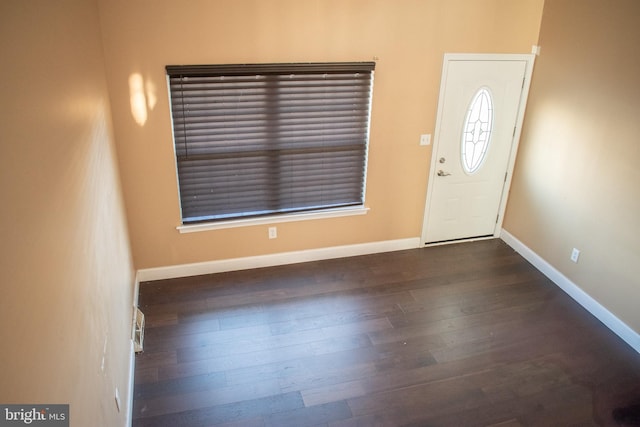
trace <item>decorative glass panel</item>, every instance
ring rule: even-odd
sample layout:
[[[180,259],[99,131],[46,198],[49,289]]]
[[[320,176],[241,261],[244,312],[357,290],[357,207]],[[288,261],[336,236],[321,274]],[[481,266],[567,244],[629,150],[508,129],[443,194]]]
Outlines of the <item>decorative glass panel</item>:
[[[490,92],[487,88],[481,88],[476,94],[469,106],[464,123],[461,145],[462,165],[466,173],[471,174],[477,171],[483,163],[489,146],[493,123],[493,104]]]

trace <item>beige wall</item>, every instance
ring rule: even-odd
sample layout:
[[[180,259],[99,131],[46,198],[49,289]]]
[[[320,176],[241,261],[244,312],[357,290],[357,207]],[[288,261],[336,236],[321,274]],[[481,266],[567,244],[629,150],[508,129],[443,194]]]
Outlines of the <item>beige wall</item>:
[[[640,88],[640,52],[637,44],[640,39],[640,2],[633,0],[546,0],[540,35],[541,55],[536,63],[520,149],[505,224],[505,228],[559,270],[610,311],[640,333]],[[582,250],[578,264],[570,262],[569,257],[573,247]]]
[[[537,43],[543,0],[310,0],[190,0],[189,6],[168,0],[28,0],[0,1],[0,51],[5,67],[0,85],[0,228],[1,246],[0,353],[0,403],[71,403],[72,425],[123,425],[127,408],[118,414],[113,397],[116,386],[127,406],[133,271],[119,179],[123,184],[136,269],[419,236],[423,212],[430,147],[418,147],[418,134],[433,132],[443,52],[526,52]],[[166,64],[371,60],[375,55],[378,60],[372,122],[366,216],[278,224],[279,239],[267,240],[266,225],[181,235],[176,231],[179,215],[164,68]],[[638,182],[640,91],[636,82],[640,61],[634,41],[640,39],[640,6],[636,0],[616,0],[614,6],[601,0],[546,0],[541,36],[542,54],[537,63],[505,227],[633,328],[640,332],[640,282],[640,202]],[[132,115],[131,100],[147,105],[141,117]],[[583,250],[578,265],[567,261],[572,247]],[[120,177],[116,165],[114,139],[118,145]],[[129,83],[138,74],[143,85]]]
[[[0,84],[0,254],[1,289],[0,304],[0,403],[70,403],[72,426],[124,426],[128,399],[133,272],[116,165],[100,36],[97,3],[92,0],[3,0],[0,4],[0,56],[3,68]],[[117,413],[114,396],[116,386],[121,392],[123,412]],[[103,370],[102,361],[104,349],[106,353]]]
[[[420,133],[433,133],[443,52],[480,52],[527,53],[537,43],[543,0],[308,0],[189,0],[188,5],[170,0],[101,0],[101,9],[107,68],[119,157],[136,268],[146,268],[324,247],[420,237],[431,148],[418,146]],[[278,239],[268,241],[266,225],[180,235],[176,229],[180,219],[164,65],[176,64],[335,61],[368,61],[380,57],[376,69],[366,204],[372,211],[364,216],[278,224]],[[129,80],[132,75],[141,76],[147,103],[146,120],[143,125],[138,124],[131,113]]]

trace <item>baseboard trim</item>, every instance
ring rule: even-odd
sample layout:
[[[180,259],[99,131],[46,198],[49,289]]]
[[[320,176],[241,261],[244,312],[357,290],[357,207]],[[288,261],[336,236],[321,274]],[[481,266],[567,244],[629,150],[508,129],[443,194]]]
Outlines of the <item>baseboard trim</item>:
[[[133,341],[131,339],[130,344],[130,353],[129,374],[128,395],[126,412],[125,425],[127,427],[131,427],[133,420],[133,413],[134,393],[135,371],[135,354]]]
[[[522,256],[566,293],[582,306],[635,350],[640,354],[640,335],[612,313],[558,270],[518,239],[503,228],[500,238]]]
[[[132,420],[133,413],[134,394],[135,372],[135,354],[134,341],[136,317],[136,309],[138,305],[139,285],[140,281],[137,271],[135,274],[132,299],[133,299],[132,321],[130,343],[129,379],[128,390],[128,394],[125,424],[126,427],[132,427],[133,418]]]
[[[134,285],[133,296],[133,308],[138,307],[139,287],[141,281],[139,276],[141,275],[136,270],[135,275]],[[133,322],[135,325],[135,314],[134,312],[133,318]]]
[[[282,265],[321,260],[396,251],[401,250],[414,249],[420,247],[420,237],[377,242],[332,247],[256,256],[178,265],[137,270],[137,279],[141,282],[224,272]]]

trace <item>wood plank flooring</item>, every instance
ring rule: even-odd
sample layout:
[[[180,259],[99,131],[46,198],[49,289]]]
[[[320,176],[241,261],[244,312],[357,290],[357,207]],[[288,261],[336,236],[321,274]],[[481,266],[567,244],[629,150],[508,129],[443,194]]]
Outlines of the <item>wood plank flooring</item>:
[[[146,283],[140,285],[139,303],[147,318],[144,352],[136,356],[133,426],[275,426],[279,427],[330,426],[567,426],[616,425],[610,414],[614,408],[640,402],[640,356],[501,241],[493,240]]]

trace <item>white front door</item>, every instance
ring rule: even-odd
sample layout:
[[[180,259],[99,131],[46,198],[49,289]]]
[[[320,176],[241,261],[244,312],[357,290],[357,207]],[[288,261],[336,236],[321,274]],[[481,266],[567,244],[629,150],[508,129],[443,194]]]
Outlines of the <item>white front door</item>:
[[[533,55],[445,55],[427,199],[422,237],[423,244],[427,244],[499,235],[509,184],[522,121],[533,61]]]

